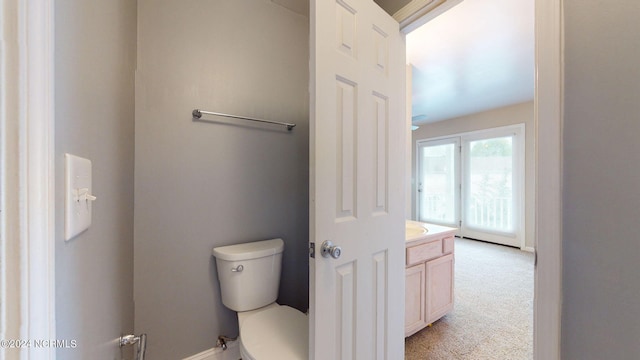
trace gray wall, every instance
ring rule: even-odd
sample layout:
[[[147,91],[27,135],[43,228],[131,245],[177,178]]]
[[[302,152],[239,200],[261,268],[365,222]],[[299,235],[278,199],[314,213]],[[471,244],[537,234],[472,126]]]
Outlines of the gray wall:
[[[565,26],[565,108],[563,146],[564,165],[563,216],[563,282],[562,351],[563,359],[637,359],[640,351],[640,243],[637,230],[640,206],[640,55],[640,42],[638,20],[640,16],[640,3],[636,1],[620,1],[608,3],[604,8],[602,1],[588,0],[564,0]]]
[[[526,247],[533,248],[535,244],[535,140],[534,113],[534,101],[527,102],[490,110],[461,117],[423,125],[418,129],[412,132],[412,157],[415,158],[415,150],[417,141],[429,138],[437,137],[516,124],[525,123],[525,129],[525,243]],[[412,194],[416,194],[415,184],[416,164],[412,160]],[[416,218],[415,209],[415,195],[412,195],[412,218]]]
[[[136,57],[136,3],[124,0],[67,0],[55,2],[55,61],[56,225],[56,299],[57,339],[77,340],[78,348],[74,350],[58,349],[58,359],[120,359],[120,350],[115,341],[121,334],[133,331],[133,228],[134,76]],[[91,228],[69,242],[64,242],[64,152],[88,158],[93,162],[93,193],[99,198],[93,205],[93,218]]]
[[[218,335],[237,336],[237,315],[222,305],[212,247],[278,237],[285,240],[282,282],[278,301],[306,311],[308,302],[308,96],[308,18],[267,0],[215,1],[162,1],[140,0],[138,4],[138,70],[136,82],[135,269],[135,329],[149,334],[148,353],[151,359],[178,359],[213,347]],[[296,123],[295,130],[206,116],[214,122],[193,122],[191,112],[194,108]]]

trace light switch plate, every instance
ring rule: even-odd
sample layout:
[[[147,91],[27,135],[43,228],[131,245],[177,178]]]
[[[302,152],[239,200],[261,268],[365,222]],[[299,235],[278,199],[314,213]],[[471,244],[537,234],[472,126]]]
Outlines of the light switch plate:
[[[65,241],[69,240],[81,233],[90,227],[92,219],[92,202],[96,199],[92,197],[92,165],[90,160],[66,153],[65,156]]]

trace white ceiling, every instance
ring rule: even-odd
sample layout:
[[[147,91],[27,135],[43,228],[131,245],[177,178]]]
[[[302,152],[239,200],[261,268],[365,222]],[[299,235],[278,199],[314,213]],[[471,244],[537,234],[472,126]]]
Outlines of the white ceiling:
[[[413,65],[413,92],[412,96],[414,124],[423,124],[452,118],[532,100],[534,95],[534,0],[466,0],[407,35],[407,62]]]

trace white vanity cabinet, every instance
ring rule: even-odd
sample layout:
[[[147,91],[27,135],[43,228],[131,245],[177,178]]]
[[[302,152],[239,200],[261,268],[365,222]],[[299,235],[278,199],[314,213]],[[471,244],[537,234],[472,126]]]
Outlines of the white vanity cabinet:
[[[406,249],[405,314],[405,336],[410,336],[440,318],[453,309],[454,297],[454,237],[456,229],[437,225],[425,224],[428,232],[414,236],[407,236]],[[412,222],[414,226],[417,222]]]

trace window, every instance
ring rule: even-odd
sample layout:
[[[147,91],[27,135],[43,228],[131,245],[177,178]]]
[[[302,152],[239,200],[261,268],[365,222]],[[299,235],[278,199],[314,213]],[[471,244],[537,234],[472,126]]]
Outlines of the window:
[[[460,235],[467,237],[519,247],[523,245],[524,211],[523,197],[524,185],[524,124],[462,134],[446,138],[430,139],[418,142],[417,149],[418,168],[417,177],[417,219],[421,221],[460,228]]]

